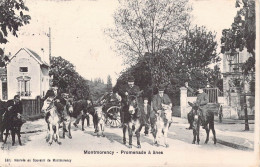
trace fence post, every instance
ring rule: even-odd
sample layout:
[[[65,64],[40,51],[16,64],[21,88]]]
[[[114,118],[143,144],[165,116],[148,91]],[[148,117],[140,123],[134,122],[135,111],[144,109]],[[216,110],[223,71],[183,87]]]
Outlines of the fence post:
[[[39,114],[41,109],[41,100],[40,96],[37,96],[36,98],[36,102],[37,110],[36,114]]]
[[[187,118],[187,114],[186,110],[187,106],[187,88],[183,87],[180,88],[180,94],[181,92],[180,97],[180,104],[181,114],[181,118]]]

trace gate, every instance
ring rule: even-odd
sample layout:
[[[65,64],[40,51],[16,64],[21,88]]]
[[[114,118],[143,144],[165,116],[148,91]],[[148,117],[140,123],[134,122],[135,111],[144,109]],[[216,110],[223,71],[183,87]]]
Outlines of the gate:
[[[207,94],[209,99],[209,103],[219,103],[218,98],[219,97],[223,97],[224,94],[217,88],[204,88],[203,91]],[[189,90],[187,96],[190,97],[196,97],[196,96],[195,94],[190,92]]]
[[[41,113],[41,109],[43,104],[43,99],[41,99],[38,95],[36,99],[22,99],[21,102],[22,100],[23,114],[30,116],[32,116],[39,115]]]

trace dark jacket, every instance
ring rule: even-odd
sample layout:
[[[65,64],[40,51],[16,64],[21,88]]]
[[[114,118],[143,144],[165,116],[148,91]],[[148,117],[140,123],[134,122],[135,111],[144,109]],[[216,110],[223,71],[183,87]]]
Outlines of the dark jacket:
[[[208,95],[204,92],[202,93],[198,93],[197,96],[196,102],[200,107],[202,109],[207,108],[207,104],[209,103]],[[193,88],[188,87],[186,88],[193,93],[197,92],[192,89]]]
[[[66,106],[66,100],[59,95],[55,96],[55,94],[53,90],[48,90],[44,98],[46,100],[48,97],[53,96],[55,101],[54,104],[57,108],[58,112],[61,113],[64,109],[65,104]]]
[[[9,100],[8,99],[7,104],[8,109],[11,105],[11,110],[10,108],[9,112],[12,112],[13,115],[17,115],[18,113],[22,114],[23,110],[22,106],[22,102],[20,101],[16,103],[15,102],[14,100]]]
[[[168,95],[164,93],[162,99],[159,95],[159,94],[154,95],[153,97],[152,104],[153,109],[155,112],[159,110],[160,110],[164,109],[162,108],[162,104],[164,104],[168,105],[172,103]]]
[[[141,89],[137,86],[135,85],[131,88],[128,84],[126,85],[125,85],[121,88],[119,89],[118,94],[122,97],[122,101],[120,101],[124,104],[128,103],[127,102],[127,96],[125,94],[127,91],[128,95],[135,95],[133,96],[137,95],[140,90]]]
[[[6,110],[8,110],[5,115],[4,122],[5,125],[10,128],[13,127],[21,127],[24,122],[20,119],[17,117],[19,112],[19,114],[22,114],[23,110],[22,106],[22,102],[20,101],[16,103],[15,102],[14,100],[8,100],[7,103],[7,107],[10,108]]]

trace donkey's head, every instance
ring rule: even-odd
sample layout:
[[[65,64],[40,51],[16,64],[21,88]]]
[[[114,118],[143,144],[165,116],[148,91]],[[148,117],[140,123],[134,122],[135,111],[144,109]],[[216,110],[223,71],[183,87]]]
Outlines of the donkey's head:
[[[128,101],[129,99],[128,103],[129,101],[128,105],[129,103],[129,112],[131,115],[135,114],[135,110],[136,111],[138,106],[137,105],[137,96],[129,96]]]
[[[73,103],[72,99],[68,99],[67,101],[66,99],[66,109],[68,113],[73,113]]]
[[[199,106],[195,101],[194,103],[188,102],[188,104],[192,107],[192,111],[196,114],[199,113],[197,111],[199,110]]]
[[[99,107],[94,107],[95,111],[96,114],[98,119],[101,119],[103,116],[102,106],[97,106]]]
[[[49,112],[47,111],[50,110],[54,105],[54,97],[49,97],[44,101],[41,111],[42,109],[42,112],[47,113],[45,112]]]

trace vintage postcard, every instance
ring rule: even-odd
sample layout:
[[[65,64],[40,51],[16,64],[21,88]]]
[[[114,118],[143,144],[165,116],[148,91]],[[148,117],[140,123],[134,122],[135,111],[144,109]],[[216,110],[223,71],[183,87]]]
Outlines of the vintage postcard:
[[[260,165],[259,122],[259,0],[253,0],[11,0],[0,0],[0,166],[135,166],[194,166],[199,167],[218,166],[251,167]]]

